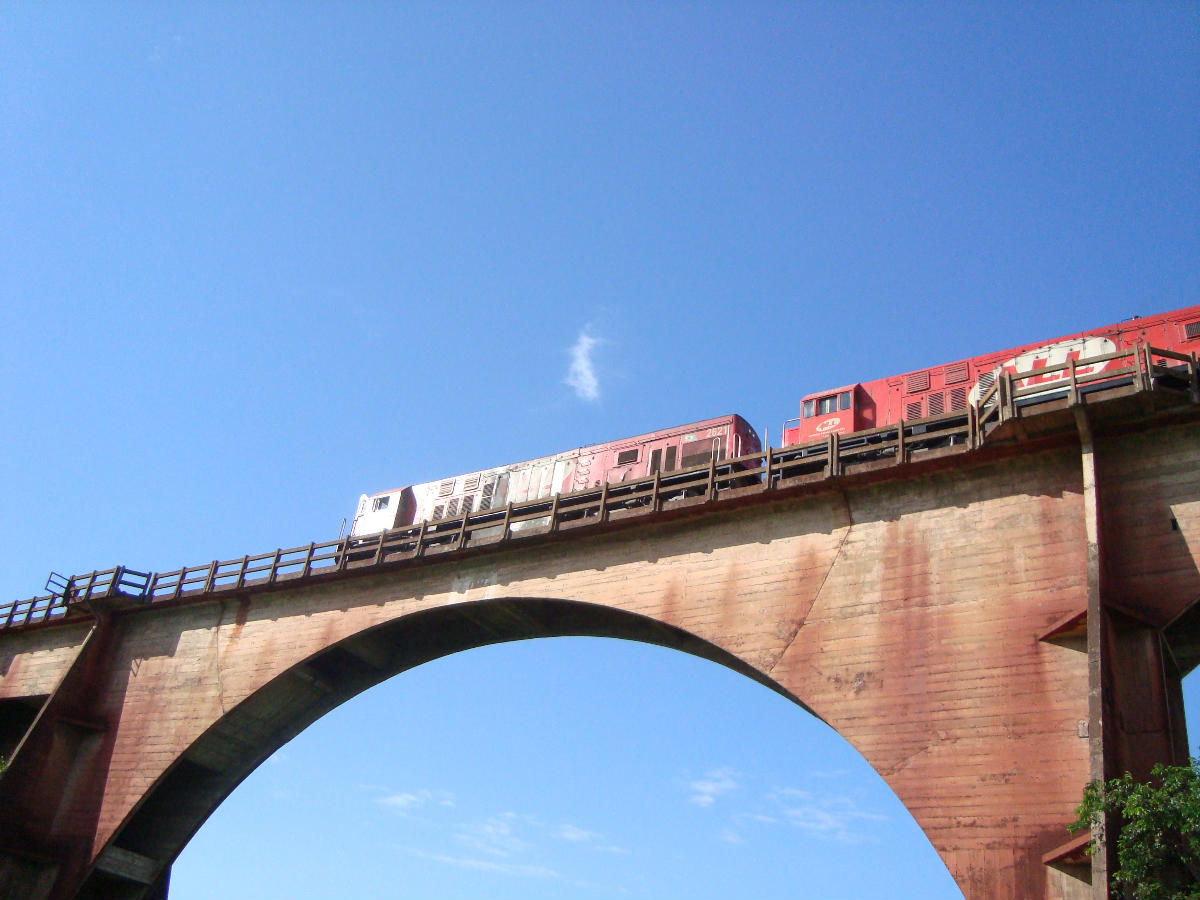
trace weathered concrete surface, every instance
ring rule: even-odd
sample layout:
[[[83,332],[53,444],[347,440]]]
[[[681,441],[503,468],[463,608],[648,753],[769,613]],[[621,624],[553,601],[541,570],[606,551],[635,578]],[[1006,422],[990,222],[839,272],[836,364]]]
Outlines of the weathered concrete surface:
[[[0,892],[69,896],[156,896],[171,860],[216,804],[266,755],[333,706],[386,677],[443,654],[495,641],[554,634],[613,635],[661,643],[718,660],[789,695],[820,715],[863,754],[912,812],[968,898],[1065,896],[1085,889],[1042,863],[1042,855],[1062,842],[1089,771],[1088,656],[1076,640],[1043,640],[1054,626],[1087,609],[1087,547],[1079,445],[1069,443],[936,471],[885,481],[828,485],[774,501],[562,539],[243,598],[122,614],[100,624],[87,681],[69,703],[89,709],[83,732],[44,740],[71,759],[69,784],[48,814],[41,798],[0,779],[5,809],[0,836]],[[1200,484],[1195,465],[1200,429],[1178,423],[1133,435],[1097,437],[1104,592],[1146,621],[1108,623],[1112,735],[1105,729],[1106,767],[1171,753],[1181,724],[1164,671],[1161,628],[1200,596]],[[51,628],[0,637],[0,700],[45,695],[62,679],[86,632],[78,628]],[[13,825],[26,814],[44,819],[48,841]],[[88,848],[83,864],[53,863],[81,841]],[[36,853],[18,845],[38,839]]]

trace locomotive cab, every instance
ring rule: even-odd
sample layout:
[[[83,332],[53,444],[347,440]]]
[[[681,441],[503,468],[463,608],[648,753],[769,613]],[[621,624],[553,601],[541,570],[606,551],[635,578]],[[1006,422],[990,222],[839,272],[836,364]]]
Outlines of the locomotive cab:
[[[859,385],[855,384],[834,390],[811,394],[802,398],[801,417],[786,421],[783,429],[784,447],[821,439],[830,434],[847,434],[865,427],[863,420],[863,402]]]
[[[350,530],[350,537],[355,538],[411,524],[414,511],[413,493],[410,487],[395,490],[369,496],[365,494],[361,496]]]

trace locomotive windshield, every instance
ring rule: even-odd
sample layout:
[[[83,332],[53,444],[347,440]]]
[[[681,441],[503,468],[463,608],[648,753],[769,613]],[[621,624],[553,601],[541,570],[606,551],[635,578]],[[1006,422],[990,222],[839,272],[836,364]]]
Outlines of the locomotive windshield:
[[[842,410],[848,410],[851,406],[851,391],[845,391],[816,399],[810,399],[803,401],[802,417],[810,418],[816,415],[824,415]]]

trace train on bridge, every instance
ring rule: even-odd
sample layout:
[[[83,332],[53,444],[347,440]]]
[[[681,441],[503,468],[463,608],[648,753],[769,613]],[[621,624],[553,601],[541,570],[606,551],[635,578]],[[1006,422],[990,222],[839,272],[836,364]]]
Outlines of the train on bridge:
[[[1026,396],[1025,403],[1061,394],[1071,371],[1058,367],[1074,360],[1094,360],[1143,344],[1188,355],[1200,349],[1200,306],[1193,306],[892,376],[812,393],[801,398],[800,415],[783,423],[784,448],[840,435],[963,412],[989,390],[1001,373],[1024,374],[1024,385],[1044,388]],[[757,433],[741,416],[735,414],[417,485],[361,496],[351,525],[351,540],[423,522],[432,522],[519,503],[677,471],[759,453],[764,449]],[[1075,376],[1091,375],[1122,364],[1120,359],[1102,360],[1074,368]]]

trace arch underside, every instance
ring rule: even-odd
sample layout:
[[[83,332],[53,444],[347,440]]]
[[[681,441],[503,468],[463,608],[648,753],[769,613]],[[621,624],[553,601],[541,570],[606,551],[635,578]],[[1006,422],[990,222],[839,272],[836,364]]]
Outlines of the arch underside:
[[[409,615],[365,630],[321,651],[283,673],[225,714],[171,765],[118,832],[100,858],[154,860],[159,863],[152,880],[148,871],[135,881],[95,867],[78,896],[99,898],[144,897],[166,888],[165,877],[171,863],[222,801],[268,757],[314,722],[367,689],[415,667],[455,653],[497,643],[551,637],[594,637],[630,640],[678,650],[730,668],[784,696],[815,716],[812,709],[776,682],[732,654],[695,635],[648,617],[607,606],[550,598],[506,598],[452,605]]]

